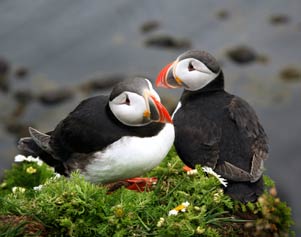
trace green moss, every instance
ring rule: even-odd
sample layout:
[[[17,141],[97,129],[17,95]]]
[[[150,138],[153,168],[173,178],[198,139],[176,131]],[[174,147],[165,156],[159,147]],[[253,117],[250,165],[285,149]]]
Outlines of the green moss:
[[[46,182],[46,180],[54,175],[53,169],[48,166],[44,163],[32,162],[25,161],[23,162],[19,162],[13,164],[11,169],[4,172],[5,179],[0,186],[0,190],[1,194],[6,193],[11,193],[13,187],[22,187],[26,189],[30,189]]]
[[[27,167],[33,166],[32,162],[24,162],[18,165],[14,165],[6,174],[0,200],[0,215],[3,219],[8,216],[19,217],[26,217],[27,222],[39,223],[46,230],[35,234],[46,236],[178,236],[253,236],[258,233],[262,236],[289,236],[292,223],[290,210],[287,205],[278,199],[274,191],[267,192],[274,189],[273,183],[267,179],[267,190],[257,203],[249,203],[245,205],[231,200],[228,196],[224,195],[219,182],[215,177],[204,174],[201,168],[197,167],[198,172],[190,176],[182,170],[183,164],[173,149],[159,167],[151,171],[148,175],[158,177],[158,182],[146,192],[137,192],[128,190],[123,187],[109,194],[107,188],[86,182],[79,173],[73,173],[70,179],[64,177],[56,178],[48,178],[54,175],[53,171],[49,170],[46,165],[32,167],[40,171],[31,174],[39,177],[25,181]],[[7,229],[10,223],[0,223],[0,231],[4,230],[0,236],[11,236],[12,231],[24,234],[28,233],[28,226],[20,224],[13,229]],[[25,193],[17,189],[13,194],[10,190],[13,186],[26,187]],[[40,191],[35,191],[31,188],[41,183],[45,183]],[[176,207],[179,211],[177,215],[169,215],[169,211]],[[183,203],[189,206],[178,207]],[[245,220],[252,218],[252,222]],[[183,213],[180,208],[185,209]]]

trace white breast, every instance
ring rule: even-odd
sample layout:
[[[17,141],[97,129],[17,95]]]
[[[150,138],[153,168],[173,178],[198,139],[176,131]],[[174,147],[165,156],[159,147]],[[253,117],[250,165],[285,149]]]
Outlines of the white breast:
[[[171,147],[174,141],[174,126],[171,124],[166,124],[157,136],[144,138],[127,136],[120,139],[109,146],[103,151],[94,153],[96,158],[91,163],[87,165],[83,174],[87,180],[96,183],[107,183],[128,178],[135,177],[141,175],[155,167],[164,159]]]

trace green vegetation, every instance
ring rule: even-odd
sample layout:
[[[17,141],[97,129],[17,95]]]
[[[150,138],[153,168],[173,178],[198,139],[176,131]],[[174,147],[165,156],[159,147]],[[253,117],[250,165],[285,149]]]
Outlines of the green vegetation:
[[[272,181],[266,177],[266,192],[262,195],[257,203],[249,203],[245,205],[232,200],[227,196],[223,194],[219,180],[213,176],[205,174],[200,167],[196,167],[198,171],[190,176],[182,170],[183,164],[172,149],[162,164],[146,175],[159,178],[157,184],[150,187],[148,191],[138,192],[132,191],[122,187],[108,194],[108,188],[87,182],[77,173],[73,173],[71,178],[56,177],[53,171],[44,164],[26,161],[14,164],[11,170],[6,172],[4,181],[1,185],[0,196],[0,236],[156,236],[206,236],[210,237],[221,236],[289,236],[293,234],[290,230],[292,223],[290,209],[276,197],[276,190]],[[32,189],[40,184],[44,184],[38,188]]]

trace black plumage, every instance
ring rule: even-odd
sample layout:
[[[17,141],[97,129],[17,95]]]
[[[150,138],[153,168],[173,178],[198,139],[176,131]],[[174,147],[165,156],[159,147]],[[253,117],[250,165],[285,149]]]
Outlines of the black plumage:
[[[175,147],[180,157],[186,165],[192,168],[199,164],[213,168],[213,170],[228,180],[228,185],[225,192],[233,198],[245,202],[249,201],[254,202],[263,191],[263,181],[262,177],[263,167],[263,162],[268,156],[268,150],[267,137],[263,128],[259,122],[255,112],[249,104],[239,97],[227,93],[224,89],[224,79],[223,72],[217,68],[217,63],[213,58],[205,52],[190,51],[188,55],[180,56],[177,60],[178,62],[184,58],[196,58],[202,62],[207,66],[207,62],[210,62],[210,68],[214,68],[214,73],[218,74],[211,82],[202,88],[195,91],[185,89],[180,99],[181,106],[175,113],[173,118],[175,129]],[[158,78],[158,80],[165,80],[169,82],[175,75],[170,75],[173,69],[167,70],[168,78]]]
[[[118,84],[114,87],[110,96],[97,96],[89,98],[83,101],[64,119],[56,126],[54,130],[45,134],[31,128],[29,129],[31,137],[21,138],[18,144],[19,149],[26,152],[31,155],[38,156],[49,165],[54,167],[57,172],[68,176],[74,170],[78,169],[83,172],[86,172],[86,176],[90,175],[86,168],[92,162],[97,159],[103,160],[95,164],[98,166],[105,166],[104,168],[100,167],[92,167],[94,180],[95,173],[105,170],[110,176],[109,169],[122,169],[120,177],[125,177],[130,176],[131,168],[135,170],[135,159],[144,159],[143,154],[140,156],[135,155],[127,165],[125,161],[119,163],[118,159],[122,159],[130,156],[127,154],[118,156],[123,145],[125,147],[131,143],[136,142],[131,138],[151,138],[159,136],[164,136],[166,123],[170,123],[171,119],[167,111],[155,98],[157,96],[153,90],[149,81],[145,79],[136,78]],[[112,106],[121,106],[125,112],[125,116],[130,116],[127,108],[131,106],[137,106],[137,100],[140,100],[140,106],[144,103],[147,112],[136,115],[139,122],[133,121],[133,125],[128,125],[122,122],[122,117],[117,119],[110,106],[110,102],[115,104]],[[167,153],[173,141],[173,126],[168,128],[170,135],[170,141],[167,141],[166,151],[160,153],[162,157],[156,155],[156,149],[161,149],[161,145],[157,144],[153,146],[154,150],[153,155],[146,156],[146,161],[145,165],[151,166],[142,168],[149,171],[156,164],[151,162],[147,163],[147,159],[154,159],[158,162],[164,158],[164,152]],[[118,170],[116,175],[106,178],[102,177],[100,182],[114,181],[118,177]],[[136,155],[139,150],[135,146],[130,146],[134,148],[129,151]],[[119,153],[107,153],[108,149],[114,150],[116,147]],[[129,93],[133,93],[133,101],[130,102]],[[117,102],[113,102],[115,98],[121,96]],[[111,147],[110,145],[117,143],[118,145]],[[145,109],[140,107],[140,111]],[[164,129],[164,133],[159,133]],[[142,144],[147,144],[147,140]]]
[[[109,109],[107,103],[110,97],[104,96],[97,96],[85,100],[78,105],[64,120],[60,122],[51,135],[50,146],[60,154],[64,149],[64,152],[69,152],[88,153],[101,150],[124,136],[148,137],[156,135],[165,125],[162,123],[153,123],[140,127],[135,127],[127,126],[118,121]]]

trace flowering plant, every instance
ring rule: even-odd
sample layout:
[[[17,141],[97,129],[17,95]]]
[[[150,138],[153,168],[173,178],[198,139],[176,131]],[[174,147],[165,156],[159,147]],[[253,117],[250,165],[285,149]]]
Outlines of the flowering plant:
[[[108,194],[108,190],[105,186],[92,184],[84,180],[79,173],[72,173],[70,178],[58,177],[53,170],[36,158],[17,156],[15,164],[5,174],[4,180],[0,186],[0,230],[1,236],[11,236],[13,232],[17,236],[39,235],[44,236],[181,236],[203,236],[207,237],[228,236],[289,236],[292,223],[290,209],[277,196],[273,183],[266,181],[266,191],[257,203],[244,204],[231,200],[223,191],[223,185],[220,179],[213,174],[199,166],[189,175],[182,170],[183,164],[175,152],[175,150],[171,150],[163,163],[146,175],[150,177],[157,177],[156,184],[151,185],[149,190],[137,192],[122,188]],[[29,232],[32,226],[39,226],[34,232]],[[252,217],[251,221],[241,217],[242,215]]]

